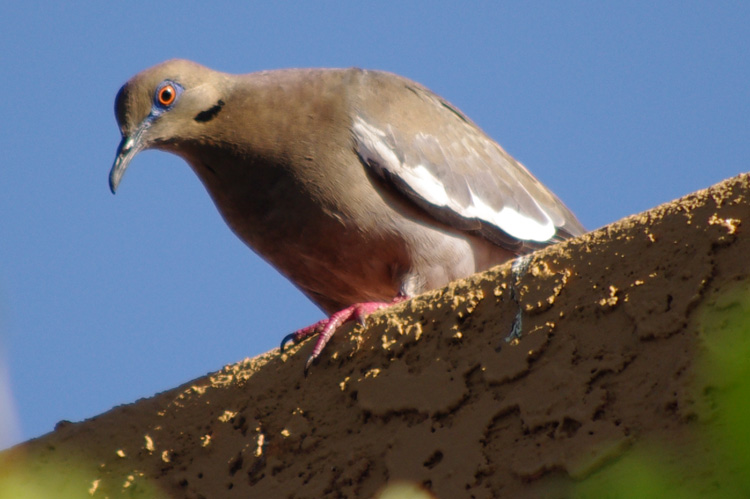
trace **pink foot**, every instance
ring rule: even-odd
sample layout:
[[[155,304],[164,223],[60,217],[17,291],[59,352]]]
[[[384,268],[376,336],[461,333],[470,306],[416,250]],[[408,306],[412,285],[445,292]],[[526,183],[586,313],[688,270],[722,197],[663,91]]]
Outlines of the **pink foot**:
[[[355,304],[348,307],[333,314],[328,318],[306,327],[298,330],[284,337],[280,348],[283,353],[286,344],[289,342],[296,344],[313,335],[319,332],[319,335],[312,352],[305,365],[305,371],[307,371],[311,364],[320,354],[328,342],[340,326],[345,323],[352,320],[356,320],[363,325],[365,324],[365,318],[372,313],[378,310],[403,301],[408,298],[404,296],[398,296],[390,302],[367,302]]]

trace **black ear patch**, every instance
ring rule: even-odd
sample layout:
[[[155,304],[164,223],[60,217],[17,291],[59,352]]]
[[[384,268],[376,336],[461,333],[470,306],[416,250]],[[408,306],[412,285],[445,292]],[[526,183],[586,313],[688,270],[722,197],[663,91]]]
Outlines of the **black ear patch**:
[[[209,121],[216,117],[222,109],[225,104],[223,100],[218,100],[217,104],[206,110],[200,112],[194,117],[194,121],[204,123]]]

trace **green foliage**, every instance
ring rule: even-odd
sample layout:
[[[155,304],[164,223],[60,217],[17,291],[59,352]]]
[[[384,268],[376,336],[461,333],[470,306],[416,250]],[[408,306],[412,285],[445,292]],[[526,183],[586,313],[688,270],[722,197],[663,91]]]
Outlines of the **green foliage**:
[[[693,395],[697,417],[688,426],[698,433],[689,446],[676,449],[662,442],[641,443],[621,458],[577,485],[572,496],[579,498],[610,498],[614,499],[679,497],[683,498],[712,497],[731,498],[750,497],[750,283],[740,283],[704,300],[701,308],[695,312],[697,343]]]
[[[46,457],[42,459],[32,459],[18,453],[12,461],[4,461],[0,470],[0,499],[78,499],[88,497],[121,497],[151,499],[157,499],[165,497],[154,485],[148,482],[141,472],[134,472],[116,479],[98,466],[84,459],[79,459],[72,456]],[[102,479],[102,475],[107,477]]]

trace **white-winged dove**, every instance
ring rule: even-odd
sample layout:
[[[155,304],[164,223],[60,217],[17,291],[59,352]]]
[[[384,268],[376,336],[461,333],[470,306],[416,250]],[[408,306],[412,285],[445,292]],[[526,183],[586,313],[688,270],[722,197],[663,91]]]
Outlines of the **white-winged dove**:
[[[248,246],[273,265],[331,317],[290,336],[295,342],[322,330],[310,360],[316,357],[337,327],[346,320],[363,317],[375,309],[466,276],[551,243],[585,232],[581,224],[561,201],[454,106],[417,83],[387,72],[352,69],[290,69],[235,75],[217,72],[187,60],[171,60],[137,74],[120,89],[114,106],[122,137],[110,175],[110,187],[114,193],[128,164],[139,151],[150,148],[171,152],[185,159],[203,183],[228,225]]]

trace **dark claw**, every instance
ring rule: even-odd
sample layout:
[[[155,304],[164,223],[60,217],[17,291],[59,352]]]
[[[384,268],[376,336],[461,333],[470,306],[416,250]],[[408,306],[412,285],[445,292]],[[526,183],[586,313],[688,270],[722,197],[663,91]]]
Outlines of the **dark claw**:
[[[318,356],[311,355],[307,360],[305,364],[304,370],[305,378],[309,374],[309,370],[312,365],[316,360]]]
[[[290,333],[282,338],[280,346],[280,352],[283,353],[287,344],[291,342],[292,344],[296,343],[294,338],[295,334],[294,333]]]
[[[366,326],[366,318],[363,314],[359,313],[357,313],[356,316],[356,322],[363,328],[367,327]]]

